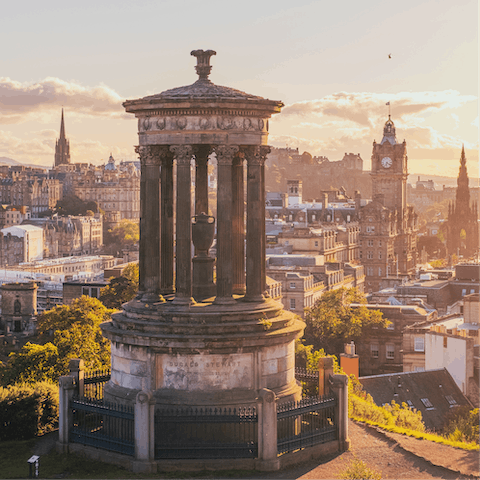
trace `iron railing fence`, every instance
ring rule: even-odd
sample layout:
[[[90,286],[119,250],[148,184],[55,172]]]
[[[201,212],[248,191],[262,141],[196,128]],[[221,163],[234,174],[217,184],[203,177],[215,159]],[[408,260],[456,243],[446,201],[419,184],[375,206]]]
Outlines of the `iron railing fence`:
[[[70,432],[69,437],[71,442],[90,446],[133,456],[134,452],[134,411],[133,407],[108,403],[102,400],[88,399],[82,399],[75,397],[70,401],[70,406],[73,416],[73,423],[70,428]]]
[[[235,409],[209,408],[159,409],[155,410],[155,459],[204,459],[233,458],[256,458],[258,453],[258,422],[256,410],[253,406]]]
[[[338,427],[335,412],[337,400],[334,396],[325,396],[321,397],[316,397],[306,398],[296,402],[281,404],[277,407],[277,450],[279,455],[334,440],[338,438]]]
[[[318,396],[319,376],[319,372],[314,370],[309,370],[299,367],[295,367],[295,378],[302,383],[302,397],[311,397]]]
[[[104,398],[104,388],[105,384],[109,381],[111,377],[111,373],[110,369],[100,369],[102,370],[85,371],[84,378],[84,389],[83,396],[87,398],[92,399],[100,400]]]

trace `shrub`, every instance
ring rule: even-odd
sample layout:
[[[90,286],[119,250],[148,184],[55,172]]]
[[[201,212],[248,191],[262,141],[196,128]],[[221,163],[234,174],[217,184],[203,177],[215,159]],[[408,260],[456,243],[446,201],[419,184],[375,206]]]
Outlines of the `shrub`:
[[[356,458],[350,462],[347,467],[338,474],[337,478],[348,480],[355,480],[359,479],[364,480],[381,480],[382,476],[381,473],[371,468],[364,462]]]
[[[0,387],[0,441],[28,439],[36,435],[47,433],[55,428],[58,422],[58,387],[52,384],[45,382],[41,382],[36,384],[30,385],[22,384],[9,386],[5,388]]]
[[[443,430],[443,435],[450,440],[455,441],[472,442],[479,443],[479,408],[471,409],[467,406],[458,407],[451,411],[446,419],[445,426]]]

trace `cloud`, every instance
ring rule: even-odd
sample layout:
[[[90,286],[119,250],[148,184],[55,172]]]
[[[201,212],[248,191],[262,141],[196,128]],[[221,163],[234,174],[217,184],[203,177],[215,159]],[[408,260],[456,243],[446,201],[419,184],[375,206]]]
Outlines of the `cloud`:
[[[387,113],[386,103],[390,102],[391,110],[396,120],[402,122],[425,112],[457,108],[468,102],[475,101],[477,97],[470,95],[461,95],[458,91],[452,90],[437,92],[402,92],[395,94],[384,93],[380,94],[361,92],[352,93],[340,92],[325,96],[321,99],[309,100],[295,103],[285,106],[281,114],[275,119],[279,120],[294,116],[307,117],[321,121],[336,119],[347,121],[353,124],[374,127],[376,118],[385,117]]]
[[[86,87],[74,82],[69,82],[53,77],[49,77],[37,83],[21,83],[5,77],[0,77],[0,123],[7,123],[11,124],[24,122],[39,114],[44,114],[50,111],[58,112],[59,108],[64,107],[79,114],[96,117],[129,118],[124,111],[122,104],[123,99],[112,89],[104,85],[100,85],[93,87]]]

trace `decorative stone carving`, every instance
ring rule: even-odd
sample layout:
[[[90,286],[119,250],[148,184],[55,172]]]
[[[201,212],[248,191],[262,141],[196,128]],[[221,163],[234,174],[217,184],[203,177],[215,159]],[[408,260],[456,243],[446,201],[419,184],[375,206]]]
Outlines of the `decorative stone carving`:
[[[187,120],[185,117],[181,117],[176,120],[176,124],[177,128],[181,130],[185,129],[185,128],[187,124]]]
[[[221,117],[221,116],[217,118],[217,127],[222,130],[229,130],[235,128],[235,121],[233,118],[229,117]]]
[[[210,65],[210,57],[217,54],[214,50],[209,50],[203,51],[205,50],[197,50],[191,51],[191,55],[197,57],[197,66],[195,67],[196,71],[199,76],[199,81],[208,81],[208,77],[210,73],[212,68]]]
[[[156,125],[159,130],[163,130],[165,128],[166,124],[166,119],[164,117],[160,117],[162,118],[157,119]]]
[[[199,126],[200,124],[200,129],[205,130],[210,128],[211,124],[210,119],[208,118],[203,117],[200,119]]]
[[[253,165],[260,165],[260,166],[264,165],[267,156],[271,149],[269,146],[248,146],[242,148],[242,153],[243,151],[247,160],[248,164]]]
[[[143,120],[143,128],[146,132],[147,131],[151,128],[151,125],[150,118],[148,117]]]
[[[175,145],[170,147],[170,150],[174,155],[177,161],[177,164],[182,165],[189,165],[193,154],[193,150],[192,146],[188,145]]]
[[[135,146],[135,152],[139,155],[140,159],[141,166],[154,165],[160,165],[163,158],[168,156],[169,152],[168,147],[156,145],[154,146]]]
[[[217,165],[231,165],[233,161],[234,156],[236,155],[239,150],[239,146],[233,146],[222,145],[215,147],[215,151],[217,158]]]

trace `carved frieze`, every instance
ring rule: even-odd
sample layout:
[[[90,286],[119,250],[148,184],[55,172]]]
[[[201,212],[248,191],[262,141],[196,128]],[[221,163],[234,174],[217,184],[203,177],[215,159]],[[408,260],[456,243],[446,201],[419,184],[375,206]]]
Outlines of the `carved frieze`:
[[[178,131],[224,131],[247,132],[268,132],[268,121],[261,118],[251,116],[233,115],[164,115],[166,116],[144,117],[140,118],[138,124],[139,132]]]

